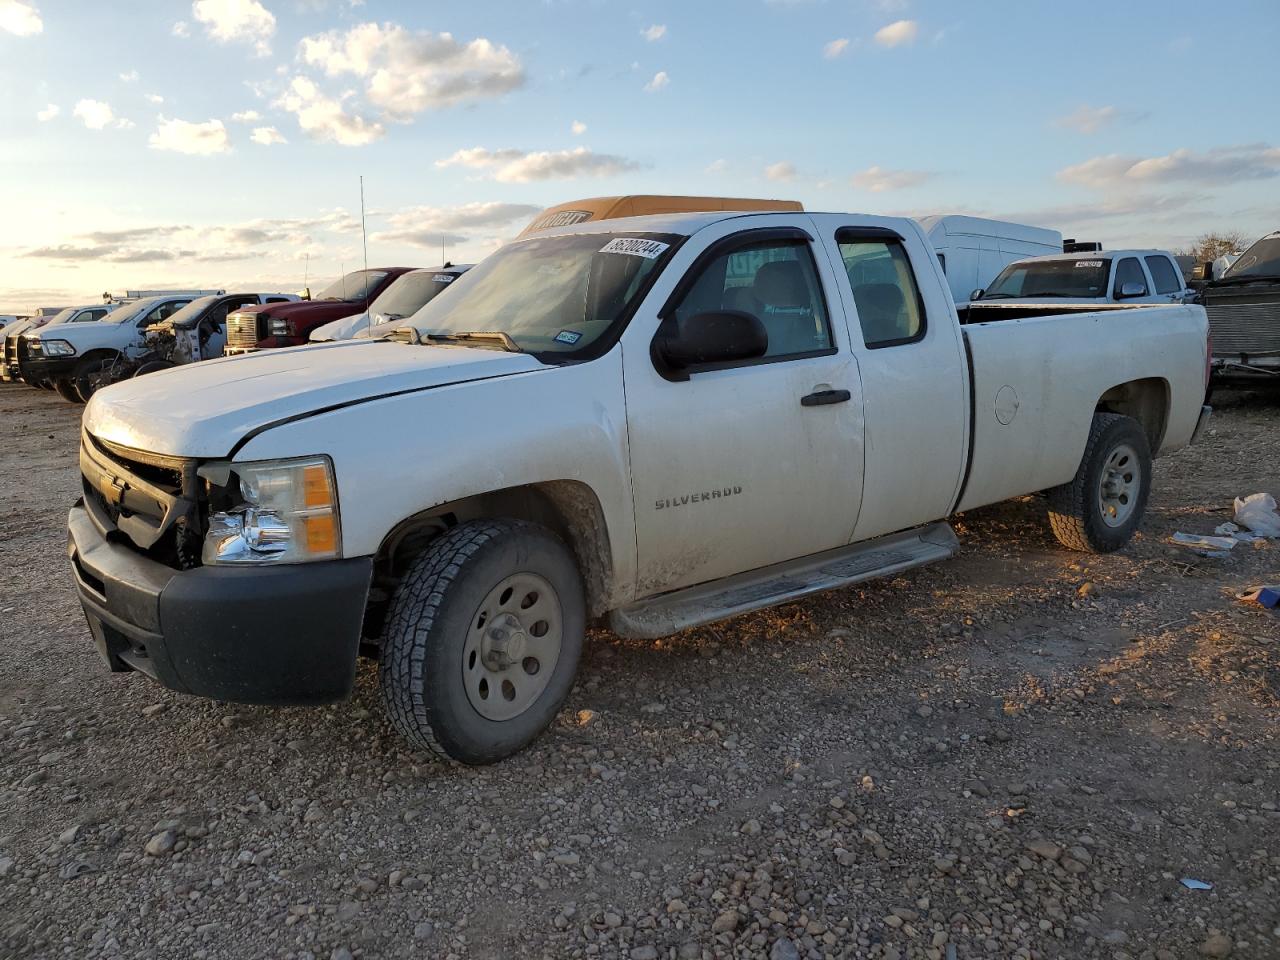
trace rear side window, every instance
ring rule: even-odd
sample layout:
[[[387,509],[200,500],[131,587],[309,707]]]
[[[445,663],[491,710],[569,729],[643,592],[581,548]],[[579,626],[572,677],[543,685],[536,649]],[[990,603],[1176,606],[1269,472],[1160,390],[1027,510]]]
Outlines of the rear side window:
[[[870,349],[916,342],[923,337],[926,328],[923,304],[905,246],[900,239],[865,237],[842,233],[837,235],[841,255],[852,291],[865,345]]]
[[[676,322],[682,324],[698,314],[728,310],[750,313],[761,321],[768,333],[768,348],[765,359],[807,356],[832,351],[832,339],[824,300],[812,255],[807,244],[797,241],[769,241],[738,248],[716,257],[706,265],[675,312]]]
[[[1173,293],[1183,289],[1183,284],[1179,273],[1167,257],[1156,255],[1146,257],[1146,263],[1152,277],[1156,293],[1162,294]]]
[[[1137,258],[1129,257],[1120,260],[1117,267],[1114,285],[1114,295],[1120,296],[1125,284],[1134,283],[1141,285],[1145,289],[1148,283]]]

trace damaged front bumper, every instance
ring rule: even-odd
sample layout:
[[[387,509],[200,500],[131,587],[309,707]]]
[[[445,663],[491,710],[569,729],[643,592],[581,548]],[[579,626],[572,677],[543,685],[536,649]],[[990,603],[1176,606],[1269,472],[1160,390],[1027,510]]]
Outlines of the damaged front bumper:
[[[270,705],[315,704],[345,699],[351,693],[372,566],[372,557],[248,569],[213,567],[178,570],[152,560],[121,541],[108,517],[98,515],[92,502],[82,500],[69,512],[68,554],[79,598],[98,652],[113,672],[136,670],[179,692],[235,702]]]

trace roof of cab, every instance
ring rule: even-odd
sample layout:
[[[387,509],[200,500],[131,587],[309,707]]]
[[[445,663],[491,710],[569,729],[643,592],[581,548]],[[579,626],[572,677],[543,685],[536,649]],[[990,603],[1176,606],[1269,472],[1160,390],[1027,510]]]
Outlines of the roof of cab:
[[[1023,259],[1040,261],[1059,260],[1090,260],[1130,256],[1141,257],[1152,255],[1171,255],[1169,251],[1160,249],[1114,249],[1116,250],[1084,251],[1069,253],[1052,254]]]

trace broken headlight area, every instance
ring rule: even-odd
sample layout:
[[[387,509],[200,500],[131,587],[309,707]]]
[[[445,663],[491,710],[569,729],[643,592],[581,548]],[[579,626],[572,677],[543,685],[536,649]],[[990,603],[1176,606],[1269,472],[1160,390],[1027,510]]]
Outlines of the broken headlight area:
[[[308,457],[288,460],[207,464],[199,469],[200,476],[209,483],[208,520],[201,558],[205,565],[252,565],[306,562],[335,559],[341,557],[338,499],[331,460],[326,457]]]

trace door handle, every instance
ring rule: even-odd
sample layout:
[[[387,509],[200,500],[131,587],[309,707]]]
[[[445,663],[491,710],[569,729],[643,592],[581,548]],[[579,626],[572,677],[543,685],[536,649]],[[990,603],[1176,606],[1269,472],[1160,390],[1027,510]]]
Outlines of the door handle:
[[[801,404],[806,407],[835,404],[846,402],[852,398],[849,390],[841,389],[830,389],[817,391],[801,398]]]

